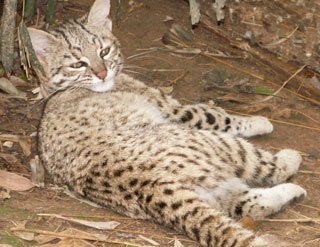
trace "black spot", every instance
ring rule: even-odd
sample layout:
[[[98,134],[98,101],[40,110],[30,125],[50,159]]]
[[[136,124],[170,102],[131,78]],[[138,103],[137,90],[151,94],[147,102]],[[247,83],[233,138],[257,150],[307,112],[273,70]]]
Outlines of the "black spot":
[[[99,171],[93,171],[90,173],[94,176],[99,177],[101,175]]]
[[[228,116],[225,120],[225,124],[228,125],[231,123],[231,120]]]
[[[201,176],[197,179],[201,182],[203,182],[206,178],[206,176]]]
[[[111,186],[107,181],[103,181],[102,184],[103,186],[109,188],[107,187],[111,187]]]
[[[165,202],[157,202],[156,205],[158,207],[161,209],[165,208],[167,205]]]
[[[211,234],[210,230],[208,230],[207,235],[207,239],[206,240],[207,246],[211,246],[212,237]]]
[[[174,192],[173,190],[169,189],[165,189],[164,192],[164,194],[168,195],[172,195]]]
[[[191,111],[186,111],[183,116],[182,116],[180,120],[184,123],[185,122],[190,121],[193,117],[193,115]]]
[[[230,128],[231,130],[231,126],[226,126],[224,130],[223,131],[223,132],[227,132]]]
[[[175,210],[179,209],[182,205],[182,203],[180,202],[176,202],[177,203],[173,203],[171,206],[172,209]]]
[[[195,125],[196,128],[198,129],[202,129],[202,120],[199,120]]]
[[[200,233],[198,228],[193,228],[192,231],[195,236],[196,240],[199,241],[200,239]]]
[[[218,130],[219,129],[219,125],[218,124],[214,126],[214,130]]]
[[[241,178],[244,172],[244,169],[241,167],[237,168],[235,171],[235,175],[239,178]]]
[[[146,203],[150,203],[153,197],[153,194],[149,195],[146,197]]]
[[[202,227],[202,226],[207,224],[211,222],[215,217],[211,215],[207,217],[200,223],[200,227]]]
[[[188,199],[187,198],[186,203],[190,203],[190,204],[194,202],[196,200],[194,199]]]
[[[134,180],[131,180],[129,184],[130,184],[131,187],[135,186],[137,184],[138,180],[136,179],[132,179]]]
[[[118,185],[119,190],[122,192],[124,192],[128,190],[122,185]]]
[[[104,162],[100,165],[103,167],[104,167],[108,164],[108,160],[107,160],[103,161]]]
[[[178,112],[178,109],[174,109],[173,113],[175,116]]]
[[[131,198],[133,197],[129,194],[125,195],[124,199],[127,200],[133,199]]]
[[[112,191],[108,190],[103,190],[103,193],[110,194],[112,194]]]
[[[141,183],[141,187],[143,187],[147,185],[151,182],[150,180],[146,180]]]
[[[198,213],[199,209],[199,207],[198,207],[194,208],[194,210],[192,212],[192,216],[194,216]]]
[[[205,112],[207,113],[205,113],[206,118],[206,122],[211,125],[213,125],[214,124],[216,120],[214,116],[210,113]]]
[[[120,177],[124,171],[123,169],[118,169],[120,170],[116,170],[114,173],[115,178],[116,177]]]
[[[242,210],[243,206],[248,202],[246,201],[242,201],[239,203],[238,204],[235,209],[235,214],[238,216],[242,216],[243,212],[243,208]]]
[[[163,105],[161,101],[157,101],[157,105],[161,108],[163,107]]]
[[[236,246],[236,245],[238,241],[236,238],[233,243],[232,243],[230,247],[232,247]]]

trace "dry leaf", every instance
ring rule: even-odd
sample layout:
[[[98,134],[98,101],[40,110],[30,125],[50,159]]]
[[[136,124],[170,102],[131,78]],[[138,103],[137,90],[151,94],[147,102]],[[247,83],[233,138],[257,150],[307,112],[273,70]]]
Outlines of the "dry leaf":
[[[141,235],[139,235],[140,238],[151,244],[156,246],[161,245],[159,243],[153,240],[148,238]]]
[[[250,217],[246,216],[239,220],[239,223],[244,227],[248,229],[252,229],[251,230],[255,228],[261,224],[261,222],[255,221]]]
[[[24,240],[29,241],[33,241],[35,236],[35,234],[34,233],[19,231],[13,231],[13,234],[17,237]]]
[[[5,141],[3,144],[4,147],[12,148],[13,144],[13,142],[9,141]]]
[[[76,247],[95,247],[94,245],[90,244],[90,243],[80,239],[71,239],[67,238],[69,239],[61,240],[60,242],[52,244],[47,244],[39,246],[40,247]]]
[[[0,78],[0,89],[7,93],[11,95],[16,95],[25,99],[26,95],[25,93],[18,90],[12,83],[12,82],[5,78]]]
[[[21,176],[17,175],[14,173],[9,172],[2,170],[0,170],[0,186],[1,186],[8,189],[16,191],[25,191],[29,190],[34,187],[34,183],[33,185],[30,180]]]
[[[61,219],[87,226],[101,230],[114,230],[120,223],[115,221],[97,222],[88,221],[84,220],[80,220],[72,218],[68,218],[60,215],[54,214],[37,214],[40,216],[52,216]]]
[[[11,168],[20,173],[23,173],[28,174],[28,170],[22,165],[20,160],[13,155],[12,154],[8,154],[0,152],[0,157],[7,161],[11,166]]]
[[[106,241],[107,239],[107,237],[101,234],[94,234],[88,233],[74,228],[70,228],[66,230],[59,233],[60,234],[64,234],[77,236],[78,238],[87,239],[91,239],[91,240],[95,239],[101,241]],[[40,244],[44,244],[54,240],[55,239],[65,239],[64,237],[56,236],[52,236],[41,234],[37,236],[36,236],[34,240],[38,243]]]
[[[0,247],[14,247],[12,245],[4,244],[0,244]]]
[[[1,136],[0,134],[0,139],[9,141],[18,142],[22,149],[24,154],[27,156],[29,156],[31,153],[31,146],[32,140],[31,142],[31,137],[27,136],[20,136],[9,134],[2,134]]]
[[[173,89],[173,86],[169,86],[167,87],[158,87],[163,93],[168,94],[172,93]]]
[[[81,202],[89,205],[96,208],[101,208],[103,207],[93,202],[88,200],[88,199],[82,197],[78,194],[77,193],[70,190],[64,190],[63,192],[71,198],[75,199]]]

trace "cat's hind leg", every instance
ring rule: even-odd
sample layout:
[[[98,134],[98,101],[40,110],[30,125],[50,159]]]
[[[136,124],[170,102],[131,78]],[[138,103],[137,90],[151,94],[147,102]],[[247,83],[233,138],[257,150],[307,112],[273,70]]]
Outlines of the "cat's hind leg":
[[[245,191],[237,197],[232,202],[229,209],[229,213],[232,217],[237,218],[245,216],[249,216],[256,220],[264,219],[264,218],[272,215],[278,212],[291,203],[299,201],[303,199],[307,194],[305,190],[301,187],[297,185],[290,183],[285,183],[269,188],[253,188]]]
[[[290,203],[303,199],[306,195],[306,191],[304,189],[297,185],[289,183],[277,185],[271,188],[251,188],[245,184],[239,178],[230,178],[213,189],[206,189],[196,186],[195,191],[198,195],[200,199],[208,203],[212,207],[225,212],[232,217],[237,218],[245,216],[249,216],[257,220],[265,218],[278,212]]]

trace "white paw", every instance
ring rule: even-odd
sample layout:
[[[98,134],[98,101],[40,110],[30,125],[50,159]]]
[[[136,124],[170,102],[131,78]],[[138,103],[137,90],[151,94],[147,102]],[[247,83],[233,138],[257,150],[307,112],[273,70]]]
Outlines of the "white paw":
[[[270,189],[274,192],[273,200],[278,203],[279,207],[279,208],[289,204],[293,202],[296,202],[301,200],[306,197],[307,193],[303,188],[298,185],[290,183],[284,183],[286,184],[281,184],[276,186]]]
[[[254,117],[249,117],[245,123],[246,127],[243,132],[242,135],[246,137],[251,137],[251,136],[267,134],[272,132],[273,130],[273,126],[269,120],[267,118],[259,116],[252,116]]]
[[[299,168],[302,161],[302,157],[301,156],[296,150],[289,149],[286,149],[279,151],[275,156],[278,158],[277,163],[281,167],[285,168],[286,173],[288,177],[289,177],[297,173]]]
[[[253,244],[249,246],[252,247],[276,247],[303,247],[300,244],[287,241],[281,239],[276,236],[268,234],[264,235],[262,235],[257,237],[252,243]]]

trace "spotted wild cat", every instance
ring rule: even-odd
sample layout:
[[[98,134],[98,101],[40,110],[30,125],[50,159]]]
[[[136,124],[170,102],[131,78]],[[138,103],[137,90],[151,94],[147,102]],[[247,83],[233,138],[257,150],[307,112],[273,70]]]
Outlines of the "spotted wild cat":
[[[112,22],[109,18],[110,0],[96,0],[88,15],[76,20],[71,20],[46,32],[29,28],[29,32],[37,55],[46,72],[47,78],[41,78],[41,90],[48,98],[38,130],[38,148],[41,160],[56,183],[66,184],[73,188],[76,192],[101,205],[110,207],[120,213],[139,219],[148,219],[186,233],[191,238],[200,242],[202,246],[246,247],[273,246],[264,236],[257,236],[245,229],[233,220],[245,216],[249,216],[255,219],[262,219],[277,212],[292,201],[300,199],[306,195],[306,191],[299,186],[291,183],[285,183],[287,179],[297,173],[302,158],[297,151],[285,149],[275,154],[259,149],[238,136],[247,137],[271,133],[273,129],[272,124],[264,117],[245,117],[228,114],[223,109],[205,104],[183,105],[171,97],[121,72],[123,61],[118,41],[111,33]]]

